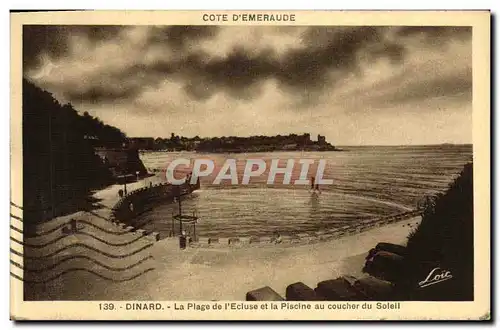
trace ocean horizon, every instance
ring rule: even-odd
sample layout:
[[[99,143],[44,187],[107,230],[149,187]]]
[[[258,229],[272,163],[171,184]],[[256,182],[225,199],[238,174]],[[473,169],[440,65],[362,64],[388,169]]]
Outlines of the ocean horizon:
[[[268,168],[260,177],[252,177],[248,185],[232,185],[227,179],[216,185],[212,184],[217,173],[201,178],[201,189],[182,199],[182,211],[187,214],[196,214],[200,219],[196,229],[198,235],[207,236],[269,235],[277,231],[285,234],[301,232],[308,232],[341,227],[353,222],[400,213],[415,208],[425,196],[443,192],[460,172],[465,164],[472,161],[472,145],[428,145],[424,146],[358,146],[344,152],[316,152],[284,151],[261,153],[207,153],[185,152],[144,152],[140,157],[148,169],[165,169],[173,159],[182,157],[193,160],[197,158],[212,159],[219,170],[226,159],[235,159],[240,183],[246,159],[262,159],[268,164],[273,159],[280,159],[280,167],[285,166],[285,160],[305,158],[316,160],[324,159],[327,165],[324,172],[324,178],[333,180],[332,185],[321,185],[320,192],[312,193],[307,185],[289,185],[280,183],[284,175],[277,175],[275,183],[271,185],[267,184]],[[136,223],[144,229],[164,233],[171,229],[172,215],[179,211],[176,203],[165,203],[139,216]],[[291,178],[298,178],[301,167],[295,166]],[[156,179],[162,180],[162,173],[157,173]],[[311,172],[315,170],[313,164]]]

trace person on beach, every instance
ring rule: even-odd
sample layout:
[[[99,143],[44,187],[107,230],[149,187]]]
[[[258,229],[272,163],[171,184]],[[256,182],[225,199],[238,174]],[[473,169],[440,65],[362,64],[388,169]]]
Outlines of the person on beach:
[[[283,241],[282,240],[281,236],[278,231],[275,231],[273,234],[273,241],[275,244],[279,244]]]
[[[311,189],[313,193],[317,191],[319,193],[321,193],[319,188],[319,184],[316,184],[316,181],[314,175],[311,179]]]
[[[181,236],[179,238],[180,242],[180,248],[181,250],[185,250],[186,248],[187,239],[188,239],[185,229],[181,231]]]

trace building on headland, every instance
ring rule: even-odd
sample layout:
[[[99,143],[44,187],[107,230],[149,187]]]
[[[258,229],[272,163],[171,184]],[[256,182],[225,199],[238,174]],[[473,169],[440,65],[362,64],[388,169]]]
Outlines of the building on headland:
[[[146,169],[140,158],[136,148],[127,147],[125,148],[96,148],[95,151],[97,155],[101,158],[101,160],[111,173],[113,177],[116,181],[132,181],[139,177],[144,177],[148,174]]]
[[[138,150],[144,150],[153,149],[155,146],[156,142],[154,138],[150,137],[135,137],[133,138],[129,138],[128,140],[129,146]]]
[[[134,147],[140,150],[155,150],[178,151],[185,150],[189,151],[210,152],[267,152],[284,150],[291,151],[338,151],[335,147],[326,141],[326,137],[318,134],[318,141],[312,141],[310,133],[269,136],[263,136],[263,135],[246,137],[230,136],[203,138],[197,137],[191,138],[175,135],[173,132],[169,138],[151,138],[141,137],[129,139],[129,144]]]
[[[310,135],[309,133],[305,133],[302,135],[302,139],[301,143],[305,144],[309,144],[311,141]]]

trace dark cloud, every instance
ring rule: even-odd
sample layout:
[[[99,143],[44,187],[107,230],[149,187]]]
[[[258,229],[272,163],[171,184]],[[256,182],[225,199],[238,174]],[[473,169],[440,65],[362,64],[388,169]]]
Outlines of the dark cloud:
[[[424,34],[429,36],[438,37],[448,37],[453,36],[458,37],[471,35],[472,31],[472,27],[468,26],[405,26],[398,29],[398,35],[405,36],[417,34]]]
[[[23,60],[24,68],[27,69],[38,65],[40,55],[44,53],[53,58],[57,58],[68,53],[67,35],[61,32],[62,28],[58,26],[41,26],[25,25],[23,28]]]
[[[235,48],[223,56],[215,56],[192,46],[203,40],[209,40],[218,35],[220,28],[215,26],[155,26],[150,29],[143,52],[145,56],[149,46],[158,46],[175,51],[175,56],[148,62],[137,59],[137,63],[115,72],[101,72],[97,77],[88,77],[84,84],[72,84],[79,89],[63,91],[69,100],[81,102],[110,102],[130,99],[140,94],[145,88],[153,88],[166,79],[180,83],[189,96],[197,100],[204,100],[220,91],[238,99],[250,99],[259,93],[264,82],[274,80],[282,90],[307,99],[315,99],[326,88],[330,89],[351,73],[359,73],[361,61],[374,61],[387,58],[393,65],[401,64],[406,54],[405,40],[416,35],[422,35],[435,41],[439,39],[441,43],[452,38],[464,38],[472,31],[467,27],[328,27],[318,26],[308,27],[300,36],[301,47],[278,53],[271,47],[253,50],[251,45]],[[124,27],[76,27],[44,26],[27,29],[24,40],[27,45],[24,63],[35,60],[43,52],[53,57],[68,55],[68,36],[74,34],[85,35],[94,42],[114,38]],[[426,90],[417,86],[413,96],[409,93],[395,96],[395,100],[416,97],[420,93],[434,95],[439,89]],[[293,27],[285,27],[281,30],[277,29],[272,33],[290,34],[300,31]]]
[[[45,54],[54,60],[64,56],[69,55],[69,38],[73,35],[85,36],[90,41],[94,43],[111,39],[117,36],[123,28],[123,26],[110,26],[104,25],[100,26],[70,25],[23,25],[23,61],[24,69],[27,70],[36,67],[40,64],[40,57]]]
[[[48,55],[52,59],[56,60],[69,54],[70,38],[73,36],[82,36],[87,38],[89,42],[96,43],[112,39],[117,37],[121,31],[132,26],[121,26],[105,25],[97,26],[75,25],[25,25],[23,28],[23,61],[26,70],[39,66],[40,57],[44,54]],[[147,41],[146,46],[153,44],[165,44],[171,47],[178,49],[185,47],[189,42],[214,37],[217,33],[219,28],[216,26],[176,26],[160,27],[156,26],[151,28],[149,39]]]
[[[373,103],[376,103],[380,105],[390,105],[390,106],[407,104],[413,102],[419,102],[426,99],[441,97],[454,97],[471,102],[472,98],[472,68],[464,71],[444,76],[439,76],[421,81],[415,81],[401,86],[391,94],[382,96],[375,99],[369,100]]]
[[[385,58],[402,58],[404,53],[404,47],[392,47],[385,38],[383,29],[374,27],[342,28],[311,27],[306,30],[302,36],[302,41],[305,47],[290,50],[281,55],[277,55],[271,48],[254,51],[236,48],[224,57],[212,59],[204,63],[198,63],[197,70],[194,75],[185,75],[189,86],[197,86],[201,82],[210,85],[213,91],[222,90],[235,97],[248,96],[248,88],[252,87],[256,90],[255,85],[270,79],[276,80],[281,88],[294,93],[307,91],[314,92],[335,85],[337,81],[330,79],[334,72],[337,79],[357,69],[359,62],[358,53],[368,51],[372,59]],[[208,97],[211,93],[204,93],[203,96]]]
[[[402,44],[386,41],[386,42],[378,44],[372,49],[370,54],[374,59],[378,58],[385,57],[389,59],[393,64],[399,64],[403,60],[406,49]]]
[[[311,27],[304,32],[302,39],[305,47],[290,50],[279,56],[271,47],[258,50],[239,47],[235,48],[223,57],[209,57],[201,52],[191,54],[179,60],[173,61],[160,61],[140,68],[150,77],[174,79],[185,84],[185,89],[192,98],[199,99],[205,99],[217,92],[222,91],[236,98],[248,98],[259,91],[258,85],[267,80],[274,79],[285,90],[295,93],[303,91],[309,91],[313,92],[335,84],[331,79],[332,71],[338,78],[355,70],[359,64],[358,52],[369,51],[371,60],[385,57],[391,60],[400,60],[404,54],[404,47],[389,42],[384,35],[384,29],[375,27],[340,28]],[[131,72],[136,72],[137,68],[133,68]]]
[[[247,93],[249,88],[253,87],[255,84],[266,80],[275,74],[276,67],[279,65],[275,59],[274,51],[270,49],[263,49],[254,54],[240,47],[238,47],[226,56],[222,58],[217,58],[209,60],[204,60],[202,56],[194,57],[188,63],[189,70],[180,70],[179,74],[182,81],[186,81],[186,90],[194,97],[201,99],[209,97],[218,90],[222,90],[234,97],[244,97]],[[205,92],[199,94],[200,89]]]
[[[448,41],[453,40],[470,40],[472,37],[472,27],[468,26],[407,26],[398,28],[397,35],[403,38],[413,37],[418,36],[423,37],[424,41],[431,45],[439,47],[446,45]]]
[[[180,26],[156,26],[152,28],[150,33],[149,42],[153,44],[160,43],[164,43],[176,49],[184,48],[186,46],[191,42],[215,37],[219,31],[219,27],[215,26]]]
[[[280,60],[279,65],[275,71],[277,79],[286,87],[315,89],[324,87],[328,80],[327,77],[330,70],[348,72],[354,69],[358,63],[357,53],[365,49],[368,45],[377,43],[382,41],[383,35],[381,29],[370,27],[366,27],[346,29],[342,28],[338,30],[334,28],[313,27],[306,30],[303,36],[303,41],[307,47],[302,49],[293,50],[288,53]]]
[[[81,26],[70,26],[66,27],[67,33],[75,35],[82,35],[87,37],[90,41],[94,42],[98,42],[112,39],[118,36],[121,31],[129,27],[123,26],[110,25],[92,26],[87,26],[83,25]]]
[[[139,95],[143,88],[135,84],[130,85],[121,85],[114,87],[111,85],[104,88],[100,85],[90,86],[82,90],[70,90],[63,93],[64,97],[73,102],[84,103],[90,103],[95,104],[112,102],[119,99],[123,101],[130,100]]]

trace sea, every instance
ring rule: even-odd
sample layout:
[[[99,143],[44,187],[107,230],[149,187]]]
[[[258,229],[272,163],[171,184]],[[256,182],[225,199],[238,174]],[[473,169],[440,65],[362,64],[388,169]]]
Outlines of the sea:
[[[181,214],[198,216],[195,230],[198,236],[228,237],[257,235],[264,236],[278,232],[282,234],[304,233],[340,227],[359,221],[400,213],[414,209],[428,195],[434,195],[445,191],[449,185],[460,173],[466,163],[472,162],[472,145],[446,145],[421,146],[342,146],[342,151],[324,152],[282,152],[219,154],[187,152],[142,152],[140,156],[148,170],[157,174],[150,180],[159,181],[165,180],[166,167],[175,159],[184,158],[193,163],[195,159],[213,160],[215,166],[212,175],[201,178],[201,189],[181,198]],[[140,215],[138,221],[142,229],[159,232],[161,237],[165,237],[172,229],[172,216],[179,213],[179,203],[164,203]],[[317,176],[317,167],[322,159],[324,164],[323,179],[331,180],[331,184],[321,184],[318,191],[312,190],[310,185],[297,185],[292,183],[300,176],[301,168],[300,159],[307,159],[311,163],[307,177]],[[241,184],[244,170],[248,159],[262,159],[266,164],[266,171],[257,177],[251,177],[249,184]],[[285,167],[291,159],[294,164],[290,184],[283,184],[284,174],[277,174],[273,184],[268,184],[269,168],[274,159],[280,167]],[[234,161],[238,180],[238,184],[233,184],[228,178],[214,185],[214,179],[228,160]],[[178,167],[173,177],[181,177],[190,170],[189,166]],[[185,227],[191,232],[192,225]],[[178,231],[178,224],[173,224]]]

